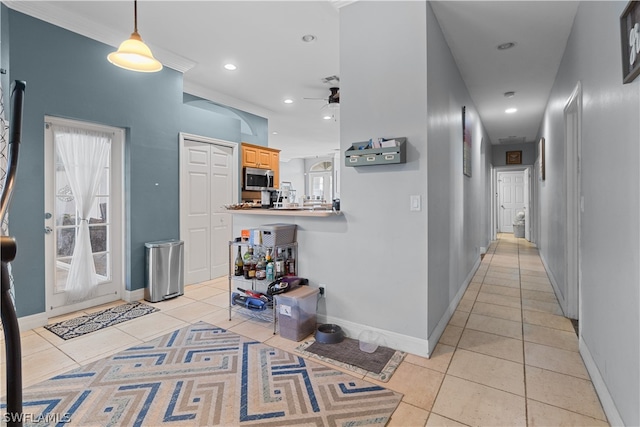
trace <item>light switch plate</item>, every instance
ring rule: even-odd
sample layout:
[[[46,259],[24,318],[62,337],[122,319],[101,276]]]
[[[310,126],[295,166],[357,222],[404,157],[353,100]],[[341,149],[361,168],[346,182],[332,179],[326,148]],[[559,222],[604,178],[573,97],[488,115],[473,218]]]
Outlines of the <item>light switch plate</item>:
[[[410,195],[410,211],[421,211],[421,196],[419,195]]]

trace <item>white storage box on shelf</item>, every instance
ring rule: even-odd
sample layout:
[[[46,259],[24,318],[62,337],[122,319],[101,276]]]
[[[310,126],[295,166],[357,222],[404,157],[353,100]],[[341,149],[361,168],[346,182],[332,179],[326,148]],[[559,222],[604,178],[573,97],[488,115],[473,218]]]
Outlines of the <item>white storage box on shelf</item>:
[[[259,227],[261,234],[262,245],[269,247],[290,244],[296,241],[296,224],[287,224],[278,223],[274,224],[266,224]]]
[[[280,335],[284,338],[295,341],[300,341],[314,332],[316,328],[316,311],[319,289],[306,286],[302,286],[283,294],[275,295]]]

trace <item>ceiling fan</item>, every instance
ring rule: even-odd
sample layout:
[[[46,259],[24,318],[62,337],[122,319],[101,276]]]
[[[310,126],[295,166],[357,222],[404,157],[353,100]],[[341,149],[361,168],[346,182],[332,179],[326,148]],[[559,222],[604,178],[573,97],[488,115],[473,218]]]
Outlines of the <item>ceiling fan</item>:
[[[331,87],[330,90],[330,95],[326,98],[304,98],[302,99],[313,100],[322,100],[326,102],[327,103],[325,106],[335,107],[339,107],[340,97],[339,87]]]
[[[303,98],[310,100],[322,100],[326,102],[320,110],[325,111],[323,114],[323,119],[328,120],[332,120],[337,121],[337,117],[335,113],[339,111],[340,101],[340,93],[338,87],[330,87],[330,95],[326,98]]]

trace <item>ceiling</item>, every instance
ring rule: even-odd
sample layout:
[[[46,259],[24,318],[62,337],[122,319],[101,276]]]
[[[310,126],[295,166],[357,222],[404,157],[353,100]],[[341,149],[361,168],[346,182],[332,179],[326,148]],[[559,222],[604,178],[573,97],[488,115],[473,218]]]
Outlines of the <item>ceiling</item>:
[[[339,149],[339,111],[329,110],[325,105],[333,83],[325,83],[324,78],[339,75],[339,9],[353,1],[330,0],[308,1],[142,1],[138,1],[138,31],[155,55],[164,65],[183,72],[185,92],[267,118],[269,123],[269,146],[281,149],[282,160],[331,154]],[[492,143],[534,140],[542,119],[544,108],[560,62],[577,8],[577,2],[559,1],[433,1],[432,6]],[[115,47],[133,32],[133,1],[3,1],[9,7]],[[509,42],[516,43],[515,47],[500,52],[496,46]],[[223,66],[230,62],[238,66],[236,71],[226,71]],[[317,39],[307,44],[301,38],[309,33]],[[503,111],[510,106],[519,109],[509,116]],[[505,98],[503,93],[514,90],[515,97]],[[333,119],[322,119],[328,110]],[[294,100],[290,105],[283,102],[286,98]]]

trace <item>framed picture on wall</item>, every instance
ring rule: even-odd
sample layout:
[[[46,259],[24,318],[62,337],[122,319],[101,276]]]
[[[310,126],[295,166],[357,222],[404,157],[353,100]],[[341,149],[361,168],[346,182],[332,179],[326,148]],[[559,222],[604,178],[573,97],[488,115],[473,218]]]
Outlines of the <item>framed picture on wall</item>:
[[[506,164],[509,165],[518,165],[522,164],[522,151],[507,151],[506,154]]]
[[[546,177],[545,176],[546,169],[545,166],[545,140],[544,138],[540,138],[538,149],[539,157],[539,175],[540,179],[544,181]]]
[[[620,18],[622,58],[623,79],[623,83],[631,83],[640,73],[640,1],[630,1],[623,12]]]
[[[463,145],[463,172],[465,176],[471,177],[471,161],[472,151],[471,130],[470,125],[468,122],[468,116],[466,113],[466,108],[464,105],[462,108],[462,123]]]

